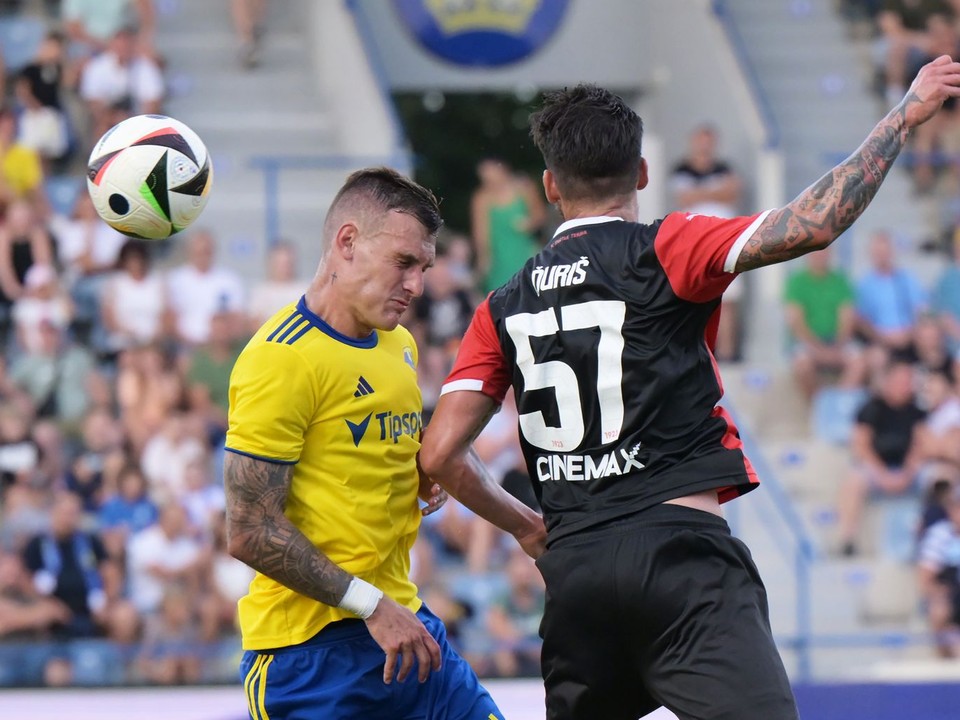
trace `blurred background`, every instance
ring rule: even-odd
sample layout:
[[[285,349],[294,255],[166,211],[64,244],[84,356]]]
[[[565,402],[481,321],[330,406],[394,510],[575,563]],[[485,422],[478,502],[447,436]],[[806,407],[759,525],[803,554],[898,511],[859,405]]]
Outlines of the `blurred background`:
[[[440,196],[446,223],[425,293],[405,319],[421,347],[420,381],[428,414],[476,304],[549,239],[560,218],[541,198],[541,159],[528,137],[527,116],[543,91],[591,81],[619,92],[643,117],[651,183],[639,196],[644,221],[678,210],[733,216],[781,206],[854,150],[881,116],[900,100],[920,64],[944,52],[960,59],[960,2],[953,0],[183,0],[0,0],[0,464],[0,688],[177,686],[186,708],[204,707],[183,685],[236,685],[240,650],[234,608],[252,573],[224,551],[222,461],[229,370],[247,338],[275,309],[299,297],[318,264],[324,210],[350,170],[385,163],[409,173]],[[774,630],[807,718],[944,718],[960,707],[960,424],[960,115],[952,107],[916,132],[870,209],[829,252],[741,276],[726,295],[717,351],[731,411],[764,484],[726,510],[732,527],[750,546],[767,584]],[[532,678],[526,685],[498,685],[541,708],[537,632],[544,592],[534,565],[497,532],[452,501],[424,524],[414,557],[415,581],[459,648],[485,679]],[[143,243],[119,236],[98,219],[85,193],[85,158],[102,131],[129,115],[159,112],[178,118],[198,132],[210,150],[217,177],[199,225],[167,241]],[[510,492],[535,505],[516,439],[516,411],[508,403],[478,439],[477,449]],[[8,717],[40,717],[37,707],[21,704]]]

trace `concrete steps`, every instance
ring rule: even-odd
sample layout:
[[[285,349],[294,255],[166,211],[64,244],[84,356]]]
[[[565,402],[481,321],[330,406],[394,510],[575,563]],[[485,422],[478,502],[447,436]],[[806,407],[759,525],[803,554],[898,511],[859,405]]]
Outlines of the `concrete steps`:
[[[189,124],[206,142],[213,158],[215,177],[210,199],[200,222],[212,229],[220,241],[220,259],[252,280],[263,274],[263,258],[268,241],[266,226],[267,211],[263,170],[253,164],[255,159],[274,156],[297,157],[336,153],[338,130],[314,75],[308,0],[286,0],[282,3],[269,3],[260,65],[252,70],[241,69],[238,59],[239,45],[232,28],[229,0],[158,0],[158,47],[166,60],[170,94],[165,111]],[[278,190],[279,233],[299,247],[301,277],[309,278],[320,256],[319,230],[325,210],[345,172],[298,170],[281,174]]]

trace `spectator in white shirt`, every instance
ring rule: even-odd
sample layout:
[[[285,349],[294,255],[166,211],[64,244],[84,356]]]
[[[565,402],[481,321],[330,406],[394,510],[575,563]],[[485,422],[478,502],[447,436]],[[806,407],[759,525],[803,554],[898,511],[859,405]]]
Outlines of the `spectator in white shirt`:
[[[120,250],[127,238],[106,224],[97,214],[89,195],[86,191],[79,191],[69,216],[59,214],[53,217],[50,224],[52,233],[56,241],[57,257],[63,268],[62,282],[75,304],[75,319],[84,331],[90,331],[99,324],[101,297],[108,271],[115,269]]]
[[[48,264],[34,264],[27,270],[24,281],[24,294],[13,303],[12,314],[20,347],[29,353],[39,352],[42,346],[41,337],[41,325],[47,323],[62,331],[66,329],[72,319],[72,304],[66,294],[59,285],[57,274],[53,266]]]
[[[175,498],[180,503],[187,490],[187,469],[190,464],[204,458],[206,453],[205,445],[194,432],[188,417],[184,413],[172,412],[165,421],[161,431],[148,440],[144,448],[141,459],[141,467],[150,484],[150,494],[152,499],[159,504]]]
[[[120,251],[117,271],[106,282],[101,304],[103,322],[106,332],[105,349],[109,352],[118,352],[128,348],[147,345],[159,341],[164,332],[164,326],[168,307],[166,290],[162,278],[156,273],[151,271],[149,253],[142,241],[128,240]]]
[[[136,34],[128,28],[123,28],[114,34],[109,43],[107,50],[89,61],[83,70],[80,79],[80,96],[86,103],[93,121],[92,138],[98,138],[114,124],[129,115],[160,113],[164,93],[164,84],[161,70],[153,60],[137,50]]]
[[[211,319],[217,314],[226,314],[229,318],[233,334],[239,335],[244,329],[244,300],[242,280],[232,271],[214,264],[216,249],[214,237],[208,230],[197,230],[191,235],[188,245],[188,261],[170,272],[168,279],[168,291],[173,313],[176,333],[179,340],[190,346],[202,344],[209,340]]]
[[[290,303],[297,302],[303,291],[303,284],[296,276],[297,258],[295,248],[289,242],[277,242],[270,248],[267,260],[267,277],[253,285],[250,295],[249,308],[249,320],[254,331],[281,308]]]
[[[922,432],[919,436],[921,452],[924,464],[921,477],[927,482],[932,478],[943,477],[952,477],[960,466],[960,399],[957,395],[951,378],[945,368],[927,369],[922,382],[919,397],[922,407],[928,413],[922,425]]]
[[[157,523],[133,535],[127,546],[129,593],[131,602],[140,613],[147,615],[156,613],[160,608],[167,587],[181,587],[193,594],[198,592],[201,570],[208,558],[200,541],[188,533],[188,523],[186,511],[177,502],[169,502],[162,507]]]

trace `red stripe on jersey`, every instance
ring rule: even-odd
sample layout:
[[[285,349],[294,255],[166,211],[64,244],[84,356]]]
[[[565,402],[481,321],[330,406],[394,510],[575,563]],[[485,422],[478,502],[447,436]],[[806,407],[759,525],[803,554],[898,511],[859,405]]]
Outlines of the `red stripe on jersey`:
[[[489,295],[477,309],[464,336],[451,372],[444,384],[445,391],[452,383],[459,381],[477,381],[482,384],[477,389],[497,402],[501,404],[512,383],[510,369],[502,349],[489,306]]]
[[[729,219],[685,213],[670,213],[663,219],[654,241],[654,249],[674,293],[678,298],[692,302],[701,303],[719,298],[737,275],[724,270],[724,265],[731,248],[759,215]]]
[[[710,417],[718,417],[724,420],[726,427],[721,443],[725,448],[733,450],[740,450],[744,461],[744,469],[751,485],[759,485],[759,479],[751,462],[743,451],[743,445],[740,439],[738,430],[729,413],[723,407],[714,407]],[[712,365],[721,396],[723,393],[723,384],[718,365],[713,350],[721,311],[719,306],[711,316],[705,332],[705,339],[710,355]],[[743,494],[737,487],[729,486],[724,488],[719,488],[717,492],[719,502],[724,503]]]
[[[721,417],[727,425],[726,431],[721,441],[725,448],[733,450],[743,450],[742,442],[739,437],[737,429],[732,419],[725,409],[716,406],[712,413],[712,417]],[[736,486],[721,487],[717,492],[719,502],[724,503],[739,496],[744,493]],[[759,485],[759,479],[752,464],[747,456],[743,454],[745,472],[751,485]]]

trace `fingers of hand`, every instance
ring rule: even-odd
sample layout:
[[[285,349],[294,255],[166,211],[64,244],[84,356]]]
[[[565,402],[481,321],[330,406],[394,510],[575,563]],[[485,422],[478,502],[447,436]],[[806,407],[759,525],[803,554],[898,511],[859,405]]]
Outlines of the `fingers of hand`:
[[[397,679],[399,682],[403,682],[409,674],[414,662],[414,652],[411,652],[411,646],[406,642],[401,653],[401,663],[399,671],[397,674]],[[421,675],[422,673],[422,662],[421,664]]]
[[[439,646],[432,636],[425,633],[421,640],[415,646],[417,657],[419,682],[424,682],[428,679],[430,671],[438,671],[441,666],[441,658]]]
[[[384,667],[384,672],[383,679],[384,683],[389,685],[392,681],[395,671],[397,658],[399,653],[397,649],[388,649],[386,652],[386,659]]]

